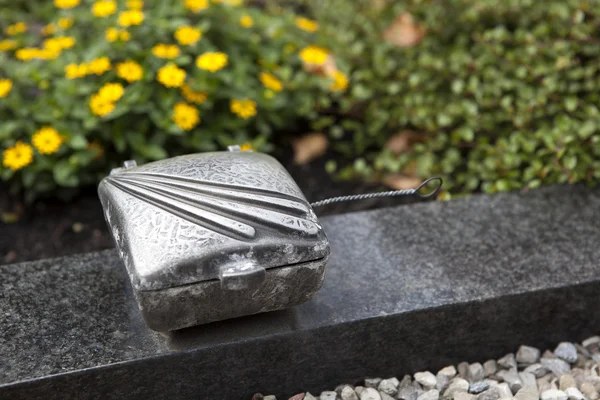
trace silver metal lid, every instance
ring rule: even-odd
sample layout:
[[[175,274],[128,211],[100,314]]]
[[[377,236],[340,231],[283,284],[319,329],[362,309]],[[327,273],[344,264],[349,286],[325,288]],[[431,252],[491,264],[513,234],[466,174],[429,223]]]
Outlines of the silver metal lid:
[[[133,162],[126,162],[123,168],[114,169],[101,183],[98,190],[107,220],[120,253],[136,290],[157,290],[220,278],[223,288],[234,290],[255,286],[262,281],[266,269],[321,259],[329,255],[329,244],[315,214],[295,182],[277,160],[263,153],[233,151],[186,155],[138,166]]]

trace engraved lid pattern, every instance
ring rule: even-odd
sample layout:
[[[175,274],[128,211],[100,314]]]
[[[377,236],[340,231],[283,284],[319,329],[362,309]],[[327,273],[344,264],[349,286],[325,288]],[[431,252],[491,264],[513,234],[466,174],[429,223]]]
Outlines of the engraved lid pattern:
[[[313,211],[300,190],[284,168],[272,157],[259,153],[239,153],[217,152],[183,156],[117,171],[104,179],[99,188],[105,214],[134,285],[143,290],[153,290],[217,278],[219,265],[236,260],[253,259],[265,268],[270,268],[323,258],[330,252],[327,240]]]

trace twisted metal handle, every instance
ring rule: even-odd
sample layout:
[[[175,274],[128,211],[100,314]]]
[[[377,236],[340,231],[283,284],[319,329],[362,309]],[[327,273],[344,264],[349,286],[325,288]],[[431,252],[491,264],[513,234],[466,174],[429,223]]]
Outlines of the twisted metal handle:
[[[410,195],[417,195],[422,198],[427,198],[437,195],[443,184],[443,178],[436,176],[427,179],[415,188],[372,193],[353,195],[349,195],[330,198],[314,202],[310,204],[313,208],[341,202],[361,200],[374,198],[389,197],[394,197]],[[419,193],[420,190],[433,181],[439,181],[439,184],[431,192],[424,194]]]

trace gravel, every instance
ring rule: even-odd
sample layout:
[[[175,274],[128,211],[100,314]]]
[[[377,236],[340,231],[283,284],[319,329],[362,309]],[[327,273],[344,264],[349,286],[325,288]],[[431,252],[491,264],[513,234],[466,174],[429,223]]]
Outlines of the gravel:
[[[551,390],[544,391],[541,395],[541,400],[567,400],[568,398],[567,394],[564,392],[560,390],[556,389],[549,389]]]
[[[535,363],[525,368],[525,372],[528,372],[533,374],[536,378],[540,378],[547,375],[550,371],[540,363]]]
[[[326,391],[322,392],[319,398],[319,400],[336,400],[337,398],[337,393],[334,391]]]
[[[539,349],[531,346],[520,346],[515,353],[509,353],[498,359],[472,363],[464,362],[442,368],[435,374],[430,371],[422,371],[400,378],[390,377],[383,379],[378,377],[365,379],[354,386],[350,384],[338,385],[334,391],[325,391],[316,396],[310,393],[300,393],[285,400],[600,400],[600,336],[593,336],[578,344],[563,341],[552,351],[546,350],[542,353]],[[274,395],[264,396],[256,393],[253,400],[278,400]]]
[[[567,342],[563,342],[558,345],[554,351],[554,354],[558,357],[571,364],[575,364],[578,358],[577,349],[574,344]]]
[[[517,367],[517,363],[515,359],[514,353],[510,353],[497,360],[497,362],[498,366],[504,369],[518,368]]]
[[[504,380],[509,386],[513,394],[515,394],[524,386],[522,381],[516,368],[512,368],[508,370],[503,370],[499,371],[496,375]]]
[[[487,390],[490,386],[489,382],[488,382],[480,380],[473,383],[471,384],[469,388],[469,393],[476,394],[482,393],[483,392]]]
[[[488,377],[496,373],[498,367],[497,366],[496,360],[487,360],[483,365],[485,376]]]
[[[360,400],[382,400],[380,394],[376,389],[369,387],[363,390],[360,395]]]
[[[415,381],[422,385],[422,386],[425,390],[429,390],[435,387],[437,383],[437,379],[435,375],[432,373],[428,371],[424,372],[418,372],[414,374]]]
[[[515,358],[517,363],[522,364],[530,365],[535,363],[539,361],[540,355],[540,350],[534,347],[528,346],[521,346],[518,350]]]
[[[468,376],[469,381],[472,382],[477,382],[483,380],[485,377],[485,372],[482,364],[478,363],[474,363],[469,365]]]
[[[345,387],[341,390],[340,395],[341,400],[358,400],[358,396],[354,390],[351,386],[343,386]]]
[[[383,380],[380,378],[368,378],[366,379],[365,380],[365,384],[364,386],[368,388],[377,388],[380,383]]]
[[[506,398],[512,398],[512,393],[508,384],[506,383],[500,383],[495,386],[495,391],[499,394],[499,398],[501,399]]]
[[[568,363],[561,359],[555,358],[549,358],[543,357],[541,360],[541,364],[553,373],[558,376],[570,372],[571,367]]]
[[[388,379],[384,379],[379,383],[378,388],[379,391],[391,396],[395,396],[398,391],[399,382],[397,378],[392,378]]]
[[[440,396],[440,394],[438,390],[436,389],[432,389],[424,393],[418,397],[418,400],[438,400]]]
[[[565,392],[569,399],[572,400],[584,400],[585,398],[583,394],[576,388],[575,387],[571,387],[567,389],[566,388]]]

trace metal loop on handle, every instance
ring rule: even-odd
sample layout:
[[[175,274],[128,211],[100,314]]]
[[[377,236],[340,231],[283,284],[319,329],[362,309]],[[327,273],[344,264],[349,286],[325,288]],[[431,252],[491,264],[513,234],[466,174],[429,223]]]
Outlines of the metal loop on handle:
[[[443,184],[443,180],[442,178],[438,176],[434,176],[429,178],[424,181],[416,188],[415,187],[415,192],[419,197],[423,198],[427,198],[435,196],[440,190]],[[430,192],[431,193],[423,194],[419,193],[420,190],[428,185],[428,184],[433,181],[438,181],[439,183],[435,188],[434,190]]]

